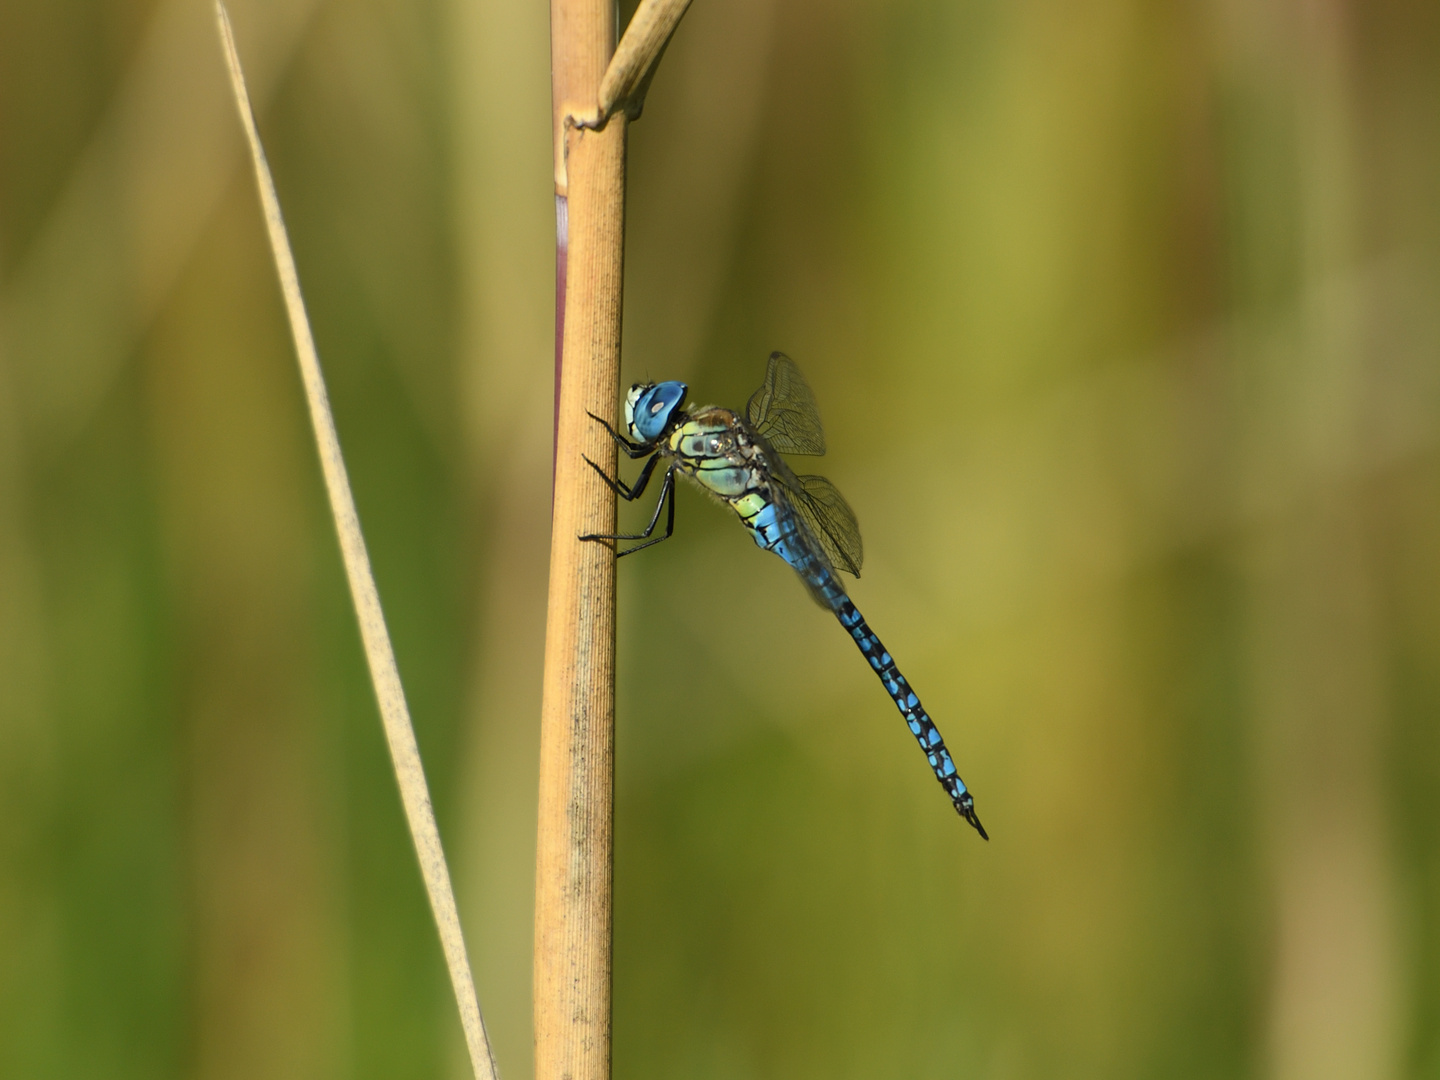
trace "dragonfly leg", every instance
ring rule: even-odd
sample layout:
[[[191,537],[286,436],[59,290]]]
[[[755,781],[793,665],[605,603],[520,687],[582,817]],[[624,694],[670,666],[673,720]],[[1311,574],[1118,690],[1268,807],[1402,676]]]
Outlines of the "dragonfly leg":
[[[635,443],[619,433],[604,419],[591,412],[587,414],[602,425],[610,436],[623,451],[632,459],[642,457],[654,451],[654,445],[640,444]]]
[[[670,538],[673,534],[675,517],[674,465],[666,474],[662,490],[662,503],[667,493],[669,497],[669,504],[666,529],[663,535],[648,539],[624,551],[617,551],[617,559],[622,556],[631,554]],[[659,516],[660,507],[657,503],[656,511],[649,526],[643,535],[648,536],[652,533]]]
[[[660,458],[657,453],[646,463],[633,486],[628,486],[617,478],[613,479],[596,463],[584,455],[581,456],[601,477],[617,496],[631,502],[643,493]]]
[[[662,484],[660,496],[650,523],[643,532],[635,534],[587,534],[577,537],[582,541],[592,541],[643,540],[644,542],[624,551],[617,551],[617,557],[629,554],[669,538],[673,533],[675,512],[674,505],[674,477],[675,467],[673,464],[666,472]],[[665,534],[658,537],[653,536],[661,511],[669,499],[669,510]]]

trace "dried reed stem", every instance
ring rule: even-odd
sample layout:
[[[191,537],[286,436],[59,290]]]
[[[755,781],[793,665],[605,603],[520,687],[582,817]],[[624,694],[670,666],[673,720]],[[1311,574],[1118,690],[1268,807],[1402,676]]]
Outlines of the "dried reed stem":
[[[622,106],[631,120],[639,117],[648,86],[663,53],[692,0],[641,0],[630,20],[603,77],[598,94],[598,107],[601,122],[607,120]]]
[[[406,815],[444,951],[467,1042],[476,1080],[495,1080],[497,1073],[476,995],[450,879],[414,733],[354,503],[275,187],[259,138],[229,19],[223,0],[216,0],[217,19],[236,103],[248,141],[269,236],[290,323],[324,477],[366,655]]]
[[[618,382],[623,246],[626,119],[621,115],[600,131],[577,128],[574,120],[595,117],[598,91],[615,39],[613,0],[552,0],[552,50],[557,192],[568,215],[568,241],[563,288],[564,320],[557,424],[552,543],[541,730],[540,793],[537,868],[534,1005],[537,1080],[608,1080],[610,1061],[615,618],[615,558],[609,546],[577,540],[581,533],[614,532],[615,498],[581,455],[614,472],[617,451],[606,433],[588,415],[612,416]]]

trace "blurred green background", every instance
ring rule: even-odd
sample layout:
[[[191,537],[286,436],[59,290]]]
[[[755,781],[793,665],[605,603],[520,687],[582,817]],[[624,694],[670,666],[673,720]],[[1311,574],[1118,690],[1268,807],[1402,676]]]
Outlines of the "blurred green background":
[[[624,378],[685,378],[697,403],[743,404],[774,347],[793,354],[814,384],[833,450],[823,465],[860,514],[868,562],[852,593],[945,731],[994,840],[986,846],[952,813],[879,685],[838,626],[718,508],[682,489],[676,539],[621,566],[614,1055],[617,1077],[1440,1078],[1440,6],[1422,1],[699,0],[676,37],[631,140]],[[0,5],[0,1077],[462,1077],[463,1045],[368,685],[208,3],[199,0],[5,0]],[[553,238],[546,5],[502,0],[236,0],[234,12],[459,891],[481,995],[505,1076],[528,1076],[535,778],[550,479]]]

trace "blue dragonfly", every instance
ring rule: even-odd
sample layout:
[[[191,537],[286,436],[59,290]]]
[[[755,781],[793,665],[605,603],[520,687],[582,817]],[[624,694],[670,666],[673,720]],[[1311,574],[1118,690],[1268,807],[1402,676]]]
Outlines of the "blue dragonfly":
[[[849,598],[837,574],[836,566],[858,577],[864,555],[856,516],[837,489],[822,476],[796,475],[780,454],[823,455],[827,449],[813,394],[793,360],[778,351],[770,356],[764,385],[751,396],[744,415],[722,408],[683,409],[688,387],[679,381],[632,385],[624,402],[624,435],[592,413],[630,459],[647,459],[633,486],[609,477],[595,462],[585,459],[620,497],[631,502],[642,495],[660,463],[665,466],[659,499],[647,529],[637,534],[583,534],[581,541],[641,541],[616,555],[628,555],[669,538],[674,531],[676,474],[685,476],[733,509],[760,548],[774,552],[795,569],[816,601],[837,616],[881,680],[958,813],[988,840],[974,807],[973,797],[962,781],[939,732],[890,655]],[[662,510],[669,506],[664,534],[654,535]]]

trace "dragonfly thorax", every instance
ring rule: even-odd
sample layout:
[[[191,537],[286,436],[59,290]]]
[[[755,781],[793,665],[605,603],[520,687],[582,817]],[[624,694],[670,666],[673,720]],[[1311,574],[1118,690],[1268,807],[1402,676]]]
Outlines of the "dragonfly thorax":
[[[743,422],[735,413],[723,408],[708,407],[678,416],[665,436],[661,451],[674,458],[680,471],[710,493],[731,504],[744,519],[747,515],[735,502],[752,494],[763,492],[763,498],[768,502],[771,470],[761,447],[752,439]]]
[[[647,445],[653,444],[661,437],[672,418],[683,402],[688,390],[686,384],[676,381],[668,381],[657,384],[634,384],[627,394],[624,410],[625,422],[628,434],[632,439]]]

